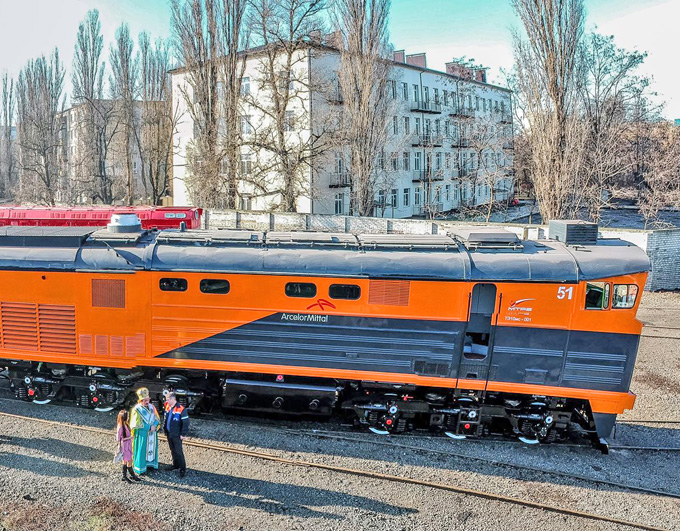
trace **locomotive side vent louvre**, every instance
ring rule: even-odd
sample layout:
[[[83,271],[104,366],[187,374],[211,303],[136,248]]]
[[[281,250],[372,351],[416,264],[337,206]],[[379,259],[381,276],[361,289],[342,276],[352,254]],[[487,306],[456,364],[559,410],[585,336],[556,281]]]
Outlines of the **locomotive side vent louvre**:
[[[40,350],[58,352],[66,354],[76,354],[76,330],[75,307],[71,306],[47,305],[41,305],[38,305],[38,318],[39,330]]]
[[[92,289],[92,306],[103,308],[125,308],[125,280],[109,279],[92,279],[91,283]]]
[[[0,313],[3,348],[36,351],[58,352],[64,354],[76,354],[76,346],[75,307],[71,306],[28,303],[19,303],[1,302],[0,307]]]
[[[370,280],[369,285],[369,303],[374,304],[400,306],[408,306],[410,294],[410,281],[394,280]]]
[[[38,347],[37,309],[35,303],[20,303],[2,302],[0,305],[0,314],[2,321],[2,330],[3,348],[37,351]]]

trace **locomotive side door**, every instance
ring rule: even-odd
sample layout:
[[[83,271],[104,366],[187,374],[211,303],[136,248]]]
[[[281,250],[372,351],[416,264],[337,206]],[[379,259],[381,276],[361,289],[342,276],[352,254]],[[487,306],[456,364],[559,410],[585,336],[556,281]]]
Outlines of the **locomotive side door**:
[[[495,284],[485,283],[479,283],[474,285],[471,295],[468,314],[468,319],[463,338],[463,343],[459,358],[458,379],[477,380],[485,381],[495,376],[489,372],[492,355],[494,335],[497,318],[497,289]]]

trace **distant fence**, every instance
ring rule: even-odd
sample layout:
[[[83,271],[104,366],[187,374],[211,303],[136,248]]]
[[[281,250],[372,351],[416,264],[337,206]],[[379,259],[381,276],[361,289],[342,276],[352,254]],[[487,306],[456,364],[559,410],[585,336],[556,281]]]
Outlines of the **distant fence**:
[[[547,226],[512,223],[482,223],[478,222],[380,218],[292,213],[275,213],[240,211],[211,211],[204,211],[203,223],[205,228],[215,229],[224,228],[257,230],[262,231],[318,231],[377,234],[391,233],[414,234],[445,234],[455,226],[476,224],[501,226],[513,232],[523,239],[544,239],[549,236]],[[652,291],[680,289],[680,229],[646,230],[601,228],[600,232],[603,238],[619,238],[634,244],[646,251],[652,263],[646,289]]]

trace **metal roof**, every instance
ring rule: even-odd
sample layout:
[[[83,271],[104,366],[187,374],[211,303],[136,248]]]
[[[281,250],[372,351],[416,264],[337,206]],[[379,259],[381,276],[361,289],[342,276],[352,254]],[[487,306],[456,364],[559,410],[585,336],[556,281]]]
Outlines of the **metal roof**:
[[[596,246],[568,246],[556,241],[522,241],[510,251],[498,246],[467,247],[447,235],[356,235],[340,233],[235,231],[171,230],[112,235],[86,228],[68,227],[60,228],[8,227],[0,232],[0,269],[40,269],[126,272],[139,270],[220,272],[352,277],[494,281],[574,282],[642,272],[649,270],[649,260],[644,252],[635,245],[619,240],[599,240]],[[493,238],[509,239],[506,234]]]

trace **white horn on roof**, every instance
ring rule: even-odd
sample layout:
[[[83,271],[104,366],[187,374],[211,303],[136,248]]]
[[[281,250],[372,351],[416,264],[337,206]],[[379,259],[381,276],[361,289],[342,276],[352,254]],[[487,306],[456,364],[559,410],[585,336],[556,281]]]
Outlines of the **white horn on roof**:
[[[113,214],[107,228],[111,232],[120,233],[137,232],[141,232],[141,222],[137,214],[129,213],[122,214]]]

